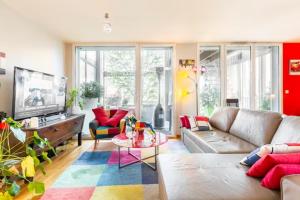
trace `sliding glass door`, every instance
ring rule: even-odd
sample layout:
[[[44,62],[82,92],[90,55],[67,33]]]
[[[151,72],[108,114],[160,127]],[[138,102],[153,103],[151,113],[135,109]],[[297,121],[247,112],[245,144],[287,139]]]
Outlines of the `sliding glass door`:
[[[159,129],[168,133],[172,130],[172,116],[173,108],[172,110],[173,102],[173,89],[172,66],[172,48],[168,47],[144,47],[141,51],[141,84],[142,88],[141,99],[141,119],[144,121],[151,122],[154,126],[154,128]]]
[[[138,48],[135,46],[98,46],[94,47],[76,47],[76,63],[77,67],[76,74],[76,87],[79,88],[84,83],[94,81],[98,82],[103,90],[103,94],[95,105],[90,105],[82,111],[86,114],[86,118],[84,128],[84,133],[88,133],[88,122],[94,118],[91,108],[97,106],[103,106],[108,109],[117,108],[124,108],[131,111],[142,120],[148,122],[152,123],[155,128],[170,134],[172,129],[173,94],[172,59],[173,48],[169,47],[146,47]],[[139,53],[136,49],[140,49]]]

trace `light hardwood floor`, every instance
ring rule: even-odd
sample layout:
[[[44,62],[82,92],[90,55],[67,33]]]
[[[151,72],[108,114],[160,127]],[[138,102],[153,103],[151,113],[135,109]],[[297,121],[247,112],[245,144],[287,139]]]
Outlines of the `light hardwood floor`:
[[[45,170],[47,174],[43,175],[39,170],[36,175],[35,180],[44,182],[45,184],[46,189],[50,187],[62,172],[76,160],[80,154],[80,153],[85,151],[91,147],[93,145],[94,141],[90,140],[83,140],[82,146],[78,147],[77,145],[77,141],[73,140],[75,141],[70,141],[64,148],[66,149],[65,150],[61,152],[55,157],[52,158],[52,163],[50,164],[45,164]],[[35,200],[40,198],[40,196],[34,196],[30,193],[27,190],[26,185],[23,185],[23,187],[21,193],[16,199],[19,200],[29,200],[33,199]]]

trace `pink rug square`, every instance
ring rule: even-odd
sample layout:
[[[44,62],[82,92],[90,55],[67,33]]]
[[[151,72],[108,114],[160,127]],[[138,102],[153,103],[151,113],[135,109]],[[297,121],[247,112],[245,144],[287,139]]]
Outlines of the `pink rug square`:
[[[130,163],[134,161],[136,161],[136,159],[132,156],[128,154],[128,151],[121,151],[120,156],[121,154],[121,164],[125,164]],[[119,159],[118,155],[118,151],[112,151],[112,153],[107,163],[110,164],[118,164],[118,159]],[[136,150],[132,150],[131,153],[135,155],[139,158],[141,158],[141,152]]]
[[[95,187],[83,187],[81,188],[53,188],[47,189],[45,193],[42,197],[41,200],[71,200],[69,199],[76,200],[89,200],[91,197],[95,189]]]

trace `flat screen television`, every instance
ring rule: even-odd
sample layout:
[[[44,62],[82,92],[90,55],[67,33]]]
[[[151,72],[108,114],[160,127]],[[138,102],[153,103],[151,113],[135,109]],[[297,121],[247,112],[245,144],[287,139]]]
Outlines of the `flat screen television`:
[[[41,116],[45,116],[65,111],[66,97],[66,85],[67,79],[64,77],[60,77],[45,73],[35,71],[18,67],[14,67],[14,81],[13,102],[12,115],[15,120],[19,120],[32,117]]]

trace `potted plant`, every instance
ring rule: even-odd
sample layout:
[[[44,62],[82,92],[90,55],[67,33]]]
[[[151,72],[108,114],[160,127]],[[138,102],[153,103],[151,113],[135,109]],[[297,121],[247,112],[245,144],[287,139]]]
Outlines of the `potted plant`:
[[[71,114],[73,110],[73,107],[75,103],[76,99],[78,99],[78,104],[81,110],[83,110],[83,101],[80,97],[78,89],[74,88],[73,88],[69,91],[67,100],[66,102],[67,114]]]
[[[103,89],[98,82],[94,81],[90,81],[92,82],[86,82],[81,84],[80,90],[81,98],[84,99],[84,103],[83,104],[86,109],[90,109],[96,107],[98,102],[99,102],[99,98],[103,95]]]
[[[0,185],[1,189],[0,196],[0,200],[11,200],[19,194],[21,190],[21,180],[26,183],[28,191],[35,195],[39,195],[43,194],[45,190],[44,183],[40,182],[34,180],[35,172],[40,169],[45,174],[42,160],[51,163],[51,159],[48,156],[48,150],[55,152],[48,140],[40,137],[36,131],[32,136],[28,136],[21,130],[22,124],[13,120],[12,118],[8,117],[2,111],[0,114],[1,124],[0,133],[1,131],[0,144],[0,175],[1,181]]]

